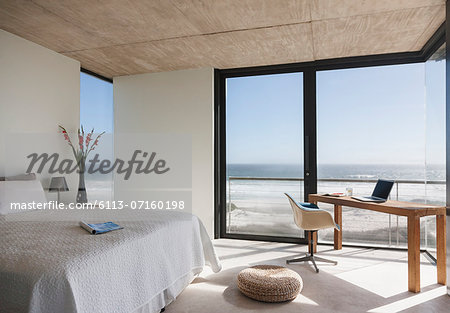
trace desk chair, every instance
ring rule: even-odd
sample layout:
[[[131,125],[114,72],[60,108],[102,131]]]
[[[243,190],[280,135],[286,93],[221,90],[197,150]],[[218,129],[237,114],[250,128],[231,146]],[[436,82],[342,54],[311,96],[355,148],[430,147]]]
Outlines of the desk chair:
[[[319,257],[314,255],[314,243],[313,239],[318,237],[313,235],[320,229],[333,228],[340,230],[340,227],[334,221],[332,215],[328,212],[319,208],[317,205],[309,203],[298,203],[289,195],[285,193],[289,200],[293,212],[295,224],[300,228],[309,232],[308,243],[310,246],[310,255],[308,252],[305,257],[288,260],[285,262],[288,264],[307,261],[311,261],[317,273],[320,272],[315,261],[320,261],[337,265],[337,262]]]

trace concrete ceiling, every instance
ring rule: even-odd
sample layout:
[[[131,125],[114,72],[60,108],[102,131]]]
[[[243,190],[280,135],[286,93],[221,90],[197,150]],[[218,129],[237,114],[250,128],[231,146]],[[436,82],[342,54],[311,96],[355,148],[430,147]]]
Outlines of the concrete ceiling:
[[[209,0],[49,0],[0,0],[0,28],[80,61],[82,67],[110,78],[115,76],[203,67],[229,68],[311,61],[322,59],[420,50],[426,42],[445,20],[445,0]]]

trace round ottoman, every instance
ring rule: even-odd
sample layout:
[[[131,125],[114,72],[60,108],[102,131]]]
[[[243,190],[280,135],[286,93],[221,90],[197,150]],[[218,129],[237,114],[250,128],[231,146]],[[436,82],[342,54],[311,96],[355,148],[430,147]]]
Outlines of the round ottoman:
[[[258,265],[242,270],[238,275],[238,287],[242,293],[251,298],[259,301],[268,302],[282,302],[292,300],[300,293],[303,287],[303,282],[299,274],[285,267],[272,265]]]

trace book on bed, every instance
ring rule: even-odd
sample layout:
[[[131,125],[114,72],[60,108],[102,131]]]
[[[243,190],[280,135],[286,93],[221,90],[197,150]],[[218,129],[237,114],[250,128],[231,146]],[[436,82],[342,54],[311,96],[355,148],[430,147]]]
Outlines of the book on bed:
[[[81,221],[80,222],[80,226],[84,229],[92,234],[100,234],[108,232],[115,230],[123,229],[124,228],[112,222],[99,223],[95,224],[91,224]]]

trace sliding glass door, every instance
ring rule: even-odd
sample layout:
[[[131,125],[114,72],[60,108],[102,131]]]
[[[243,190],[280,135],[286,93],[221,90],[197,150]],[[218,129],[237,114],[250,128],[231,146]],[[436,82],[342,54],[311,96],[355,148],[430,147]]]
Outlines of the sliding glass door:
[[[297,238],[304,237],[304,232],[294,225],[291,207],[284,193],[288,193],[298,200],[303,200],[303,73],[296,73],[269,75],[245,76],[226,79],[226,200],[225,225],[227,234],[292,237]]]

